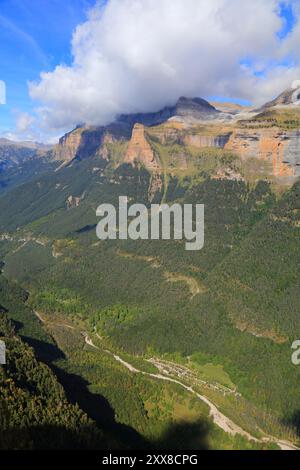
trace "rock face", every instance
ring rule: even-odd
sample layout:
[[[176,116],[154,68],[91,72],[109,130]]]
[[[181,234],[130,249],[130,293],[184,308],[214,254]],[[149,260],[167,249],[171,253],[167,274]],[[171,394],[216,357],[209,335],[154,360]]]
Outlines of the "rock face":
[[[71,195],[67,197],[66,203],[67,209],[72,209],[70,208],[78,207],[85,197],[85,191],[81,196],[77,197],[75,197]]]
[[[143,124],[135,124],[132,132],[132,136],[128,146],[124,161],[127,163],[141,162],[146,168],[152,171],[155,170],[159,170],[160,168],[159,162],[157,160],[153,150],[150,145],[146,137],[145,132],[145,128]]]
[[[54,155],[55,159],[67,162],[71,161],[77,154],[78,150],[80,146],[83,130],[81,129],[76,129],[66,134],[59,140],[59,144],[55,146]]]
[[[250,129],[240,130],[233,131],[233,132],[224,148],[237,154],[243,159],[254,157],[272,164],[272,175],[276,177],[291,177],[300,175],[300,131],[295,131],[287,132],[276,129],[262,129],[256,130]]]
[[[148,135],[162,145],[175,144],[182,147],[182,153],[177,150],[174,156],[173,167],[179,169],[187,169],[188,163],[184,146],[190,146],[200,148],[214,147],[227,150],[237,155],[243,160],[255,158],[260,162],[267,162],[259,167],[262,172],[268,171],[273,177],[285,179],[289,182],[300,175],[300,129],[286,130],[278,125],[271,127],[268,122],[253,119],[253,109],[247,122],[247,112],[242,108],[241,113],[246,119],[233,118],[234,113],[239,115],[239,107],[235,108],[233,112],[221,112],[202,98],[189,98],[181,97],[174,106],[166,107],[155,113],[145,113],[119,116],[115,122],[107,126],[97,127],[79,127],[61,138],[59,144],[55,147],[54,156],[64,164],[76,159],[81,159],[96,156],[105,160],[109,159],[109,145],[120,140],[129,141],[123,162],[132,164],[139,162],[153,173],[161,171],[161,163],[150,142]],[[300,81],[296,81],[276,99],[268,103],[261,109],[268,110],[274,107],[277,111],[281,109],[297,109],[300,102]],[[229,120],[223,118],[226,113],[231,116]]]
[[[160,173],[154,172],[152,174],[148,190],[148,198],[149,202],[152,202],[154,199],[156,195],[156,194],[161,192],[163,188],[163,182],[162,177]]]
[[[59,141],[54,150],[54,155],[55,159],[68,163],[75,158],[80,159],[84,159],[94,155],[101,150],[102,145],[117,140],[127,139],[130,137],[131,129],[128,125],[120,123],[114,123],[108,126],[96,127],[79,127],[62,137]]]
[[[183,139],[183,143],[186,145],[190,145],[198,148],[213,147],[220,148],[224,148],[230,139],[231,133],[222,134],[214,136],[204,134],[200,134],[190,134],[186,135]]]
[[[211,119],[215,118],[219,112],[211,105],[206,101],[200,98],[189,98],[181,97],[175,105],[170,107],[166,107],[157,112],[151,113],[143,113],[119,116],[115,122],[107,126],[95,127],[89,127],[85,126],[79,127],[64,135],[59,141],[58,145],[55,146],[53,154],[55,159],[67,163],[71,161],[75,158],[79,159],[83,159],[93,155],[100,151],[103,144],[110,139],[110,141],[125,139],[129,139],[134,126],[138,123],[148,126],[157,125],[162,123],[173,117],[179,117],[183,119],[192,119],[196,120]]]

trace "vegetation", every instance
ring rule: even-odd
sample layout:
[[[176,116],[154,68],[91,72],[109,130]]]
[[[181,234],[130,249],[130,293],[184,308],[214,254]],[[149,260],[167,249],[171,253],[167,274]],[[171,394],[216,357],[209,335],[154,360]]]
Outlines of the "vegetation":
[[[77,405],[72,405],[68,402],[62,387],[48,367],[44,364],[37,361],[33,350],[16,335],[13,325],[8,319],[6,314],[2,312],[0,318],[0,339],[5,342],[7,353],[7,364],[0,367],[0,405],[1,409],[0,422],[0,449],[36,449],[93,448],[101,448],[103,444],[103,436],[92,421],[81,411]]]
[[[278,127],[285,130],[298,130],[300,126],[300,113],[296,106],[292,108],[283,108],[266,110],[257,115],[253,119],[246,121],[240,121],[241,127],[254,128],[263,128]]]
[[[12,237],[1,242],[0,250],[4,263],[1,281],[4,292],[3,304],[10,318],[20,323],[18,332],[54,370],[71,402],[78,405],[118,447],[173,445],[179,445],[178,433],[184,422],[185,444],[203,448],[255,448],[255,444],[239,437],[230,437],[215,427],[209,418],[207,407],[175,384],[162,383],[140,374],[133,374],[101,348],[97,350],[85,344],[81,331],[86,331],[97,341],[94,328],[103,339],[103,345],[139,369],[152,372],[154,365],[145,366],[145,360],[152,357],[171,360],[190,368],[197,379],[235,390],[238,397],[208,388],[198,387],[236,422],[249,431],[296,439],[300,371],[291,364],[290,343],[299,336],[299,306],[299,182],[282,196],[266,181],[252,182],[212,178],[216,169],[229,166],[239,171],[240,162],[231,155],[218,150],[193,151],[189,149],[192,165],[186,175],[167,170],[180,153],[178,143],[161,146],[157,140],[154,145],[164,164],[165,202],[205,203],[205,246],[200,252],[186,252],[183,241],[98,241],[95,234],[96,208],[102,201],[117,204],[119,195],[127,194],[130,200],[149,204],[148,193],[151,177],[145,169],[123,165],[115,170],[98,157],[77,162],[54,174],[46,174],[35,182],[16,189],[0,198],[0,229]],[[81,199],[79,204],[69,207],[66,202],[70,195]],[[38,311],[47,321],[42,326],[31,311]],[[30,293],[29,298],[14,284],[15,280]],[[195,427],[198,438],[196,444],[191,438],[190,433]],[[199,291],[192,293],[190,286],[200,286]],[[158,190],[157,201],[161,201],[162,193]],[[116,158],[122,149],[116,148]]]

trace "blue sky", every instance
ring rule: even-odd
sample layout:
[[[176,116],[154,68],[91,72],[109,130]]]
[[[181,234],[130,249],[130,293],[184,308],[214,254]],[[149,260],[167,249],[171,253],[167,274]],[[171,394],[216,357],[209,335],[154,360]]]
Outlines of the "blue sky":
[[[292,5],[284,2],[282,2],[280,8],[281,10],[280,15],[285,21],[281,30],[281,31],[278,32],[278,36],[280,39],[284,39],[293,28],[296,23],[296,19]]]
[[[14,126],[15,112],[20,111],[31,111],[34,105],[28,94],[27,82],[38,79],[41,71],[51,71],[58,63],[71,63],[70,48],[70,43],[73,31],[78,24],[86,19],[86,11],[95,1],[87,0],[0,0],[0,79],[6,82],[7,96],[7,106],[0,106],[0,133]]]
[[[70,46],[72,35],[77,25],[85,21],[87,10],[95,4],[95,0],[0,0],[0,80],[5,81],[7,89],[7,105],[0,105],[0,134],[13,129],[15,125],[15,119],[18,112],[32,112],[36,105],[28,95],[28,81],[37,81],[42,71],[53,71],[57,64],[72,65],[72,58],[70,52]],[[277,34],[280,41],[284,41],[294,27],[296,20],[292,6],[282,1],[280,15],[284,21],[282,28]],[[258,77],[264,77],[268,70],[279,64],[270,62],[266,69],[258,70],[254,72]],[[251,68],[255,57],[250,58],[246,57],[241,62],[243,66]],[[226,100],[229,98],[222,96],[208,96],[212,99]],[[292,59],[286,58],[282,63],[286,66],[290,66]],[[246,103],[245,99],[239,102]]]

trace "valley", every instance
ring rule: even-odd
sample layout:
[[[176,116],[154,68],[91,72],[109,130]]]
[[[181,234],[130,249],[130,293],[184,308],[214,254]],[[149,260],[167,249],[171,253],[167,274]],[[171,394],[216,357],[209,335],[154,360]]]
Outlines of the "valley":
[[[274,442],[281,450],[297,450],[298,448],[290,442],[282,440],[276,440],[276,438],[268,436],[257,438],[245,431],[220,412],[216,406],[208,399],[204,396],[196,392],[193,387],[201,386],[205,389],[210,388],[224,395],[228,394],[232,394],[239,398],[241,396],[236,391],[217,383],[213,384],[199,379],[188,368],[176,363],[155,358],[146,359],[149,363],[153,364],[159,373],[148,372],[142,369],[138,369],[104,346],[101,346],[103,339],[95,330],[94,335],[100,342],[100,346],[96,345],[87,332],[81,331],[80,333],[84,339],[85,343],[95,350],[100,351],[111,356],[133,374],[141,374],[152,378],[152,379],[165,381],[177,384],[189,392],[208,405],[209,409],[209,415],[212,419],[214,423],[226,433],[234,436],[237,434],[244,437],[248,440],[258,443],[263,443]],[[76,330],[75,326],[69,324],[56,322],[45,318],[39,312],[33,312],[41,323],[47,327],[56,329],[57,328]],[[140,359],[140,367],[143,363],[142,356]]]
[[[284,109],[276,104],[264,110],[221,111],[204,100],[181,98],[175,106],[151,114],[122,116],[106,127],[78,127],[63,137],[51,153],[51,167],[4,191],[0,199],[0,258],[2,262],[0,301],[22,341],[33,349],[39,361],[47,364],[63,388],[70,406],[77,405],[104,437],[99,445],[109,448],[158,448],[261,449],[272,448],[291,449],[299,446],[299,390],[300,370],[292,364],[290,346],[300,330],[299,308],[299,203],[300,199],[297,109],[289,102]],[[119,197],[126,195],[131,204],[205,204],[205,243],[202,251],[185,251],[184,240],[98,240],[96,236],[96,208],[104,202],[118,206]]]

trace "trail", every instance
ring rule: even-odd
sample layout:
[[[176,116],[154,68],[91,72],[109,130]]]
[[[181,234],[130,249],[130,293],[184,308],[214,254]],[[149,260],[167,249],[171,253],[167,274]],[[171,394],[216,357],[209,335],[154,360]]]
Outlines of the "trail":
[[[106,353],[113,357],[116,361],[120,363],[131,372],[136,374],[139,373],[157,380],[162,380],[166,382],[175,383],[194,395],[208,405],[210,411],[209,414],[215,424],[225,432],[233,436],[237,434],[241,435],[252,441],[259,443],[274,443],[278,445],[281,450],[299,450],[296,446],[289,442],[284,440],[278,440],[271,436],[260,439],[253,436],[235,423],[221,412],[219,410],[208,398],[198,393],[191,387],[183,383],[176,379],[160,374],[158,374],[142,371],[133,366],[109,350],[100,348],[94,344],[93,340],[89,336],[87,332],[83,331],[80,333],[84,336],[85,343],[97,351],[101,351]],[[38,312],[34,311],[34,313],[42,323],[46,324],[75,329],[73,326],[63,323],[47,322]],[[95,329],[95,333],[98,339],[102,339]]]
[[[287,441],[276,440],[275,438],[269,437],[261,439],[256,438],[236,424],[229,418],[219,411],[217,407],[206,397],[198,393],[191,387],[175,379],[160,374],[156,374],[142,371],[134,367],[129,363],[120,358],[119,356],[106,349],[102,349],[95,345],[86,332],[84,332],[85,342],[90,346],[99,351],[104,351],[112,356],[115,360],[119,362],[133,373],[139,373],[152,378],[177,384],[194,395],[208,405],[210,412],[209,414],[215,424],[225,432],[234,435],[239,434],[245,437],[249,440],[252,440],[258,443],[269,442],[274,442],[279,446],[281,450],[300,450],[291,443]],[[100,340],[101,338],[96,331],[96,335]]]
[[[173,283],[180,282],[184,282],[187,286],[190,291],[191,297],[193,297],[199,294],[202,294],[206,292],[206,288],[205,287],[200,285],[198,281],[194,277],[185,275],[177,274],[166,271],[165,270],[164,275],[165,279],[169,282]]]
[[[196,396],[208,405],[210,409],[210,415],[216,425],[220,427],[224,431],[232,435],[239,434],[244,436],[257,442],[259,442],[259,440],[252,436],[241,428],[220,412],[214,404],[208,399],[204,396],[199,394],[192,388],[177,380],[160,374],[156,374],[142,371],[134,367],[130,364],[122,359],[117,355],[108,350],[103,350],[112,356],[113,356],[115,360],[119,362],[123,365],[129,370],[134,373],[140,373],[144,375],[155,379],[162,380],[177,384],[179,385]],[[97,350],[101,351],[102,349],[96,346],[88,335],[87,333],[83,333],[85,339],[85,343]]]
[[[74,326],[64,323],[50,322],[46,320],[41,316],[39,312],[35,311],[32,312],[36,315],[36,316],[41,322],[42,323],[46,325],[51,325],[56,326],[63,327],[74,330],[76,329]]]

